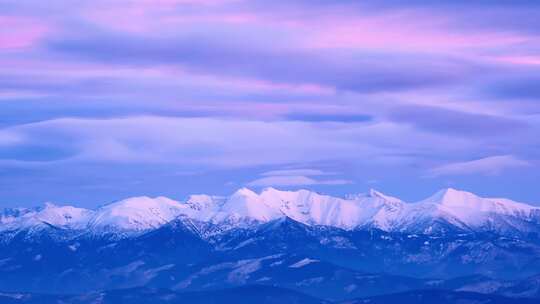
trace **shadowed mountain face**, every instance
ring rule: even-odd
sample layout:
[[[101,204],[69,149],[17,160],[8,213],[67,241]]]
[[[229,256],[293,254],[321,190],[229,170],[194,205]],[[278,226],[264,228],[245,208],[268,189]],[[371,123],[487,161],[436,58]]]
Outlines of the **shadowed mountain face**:
[[[25,294],[21,293],[17,294],[0,294],[0,302],[8,304],[56,304],[60,303],[69,304],[83,304],[87,303],[116,304],[122,303],[129,304],[145,304],[149,303],[158,304],[176,304],[187,303],[210,304],[227,303],[250,304],[254,303],[267,304],[278,304],[282,303],[303,304],[329,304],[329,302],[318,299],[296,292],[280,288],[260,286],[247,286],[238,288],[218,290],[203,292],[194,292],[180,293],[167,290],[145,289],[129,289],[85,294],[73,296],[29,294]]]
[[[194,291],[218,289],[256,284],[290,289],[323,299],[338,300],[419,289],[436,289],[463,290],[528,297],[537,295],[538,285],[526,277],[538,274],[539,243],[536,239],[516,239],[486,233],[470,234],[448,234],[441,236],[386,232],[378,230],[346,230],[324,226],[309,226],[287,218],[279,219],[247,228],[230,229],[222,231],[215,225],[180,217],[156,229],[142,234],[120,239],[86,234],[73,236],[70,231],[52,226],[38,231],[17,231],[8,242],[1,243],[0,289],[4,291],[29,291],[41,293],[80,293],[98,290],[144,286],[182,291]]]
[[[342,304],[391,304],[395,303],[406,304],[454,304],[458,303],[477,304],[489,303],[490,304],[531,304],[538,303],[538,299],[531,299],[521,298],[519,299],[493,295],[488,295],[469,292],[456,292],[436,290],[432,290],[428,291],[414,291],[410,292],[386,295],[360,299],[343,302]]]
[[[538,299],[522,298],[512,298],[495,295],[489,295],[470,292],[456,292],[439,290],[415,291],[349,300],[342,302],[333,302],[316,298],[297,292],[275,287],[251,285],[237,288],[181,293],[168,290],[143,288],[133,289],[126,289],[78,295],[50,295],[19,293],[0,293],[0,303],[11,304],[84,304],[88,303],[115,304],[121,303],[126,304],[179,304],[186,303],[209,304],[226,304],[230,303],[245,304],[259,303],[264,304],[279,304],[283,303],[298,304],[365,304],[369,303],[380,304],[392,304],[396,303],[411,304],[453,304],[457,303],[478,304],[533,304],[538,303]]]

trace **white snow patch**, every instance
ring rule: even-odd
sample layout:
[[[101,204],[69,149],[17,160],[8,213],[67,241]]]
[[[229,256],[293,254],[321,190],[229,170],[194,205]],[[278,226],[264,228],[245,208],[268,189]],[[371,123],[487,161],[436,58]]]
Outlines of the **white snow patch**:
[[[160,267],[149,269],[144,272],[144,276],[147,281],[155,277],[160,273],[158,272],[164,271],[170,269],[176,265],[173,264],[168,264]]]
[[[274,258],[277,256],[268,256],[262,258],[238,261],[234,270],[230,272],[226,280],[231,283],[237,283],[244,284],[250,276],[251,273],[258,271],[261,267],[261,262],[265,260]]]
[[[297,283],[296,286],[300,286],[298,287],[305,286],[309,286],[311,285],[320,283],[324,281],[324,277],[313,277],[315,278],[311,278],[303,280]]]
[[[278,261],[277,261],[270,264],[270,267],[273,267],[278,266],[284,263],[284,261],[282,260]]]
[[[291,268],[300,268],[305,266],[309,264],[319,262],[319,260],[312,259],[306,258],[305,258],[289,266]]]
[[[262,282],[269,281],[272,279],[269,277],[262,277],[258,279],[257,282]]]
[[[24,298],[26,296],[23,294],[14,294],[4,293],[0,293],[0,296],[6,297],[14,299],[18,299],[19,300]]]
[[[348,286],[344,287],[344,291],[348,293],[350,293],[356,289],[357,289],[357,285],[353,284],[349,284],[351,285],[346,285]]]
[[[74,243],[76,244],[69,245],[68,247],[71,251],[76,252],[80,245],[79,243]]]

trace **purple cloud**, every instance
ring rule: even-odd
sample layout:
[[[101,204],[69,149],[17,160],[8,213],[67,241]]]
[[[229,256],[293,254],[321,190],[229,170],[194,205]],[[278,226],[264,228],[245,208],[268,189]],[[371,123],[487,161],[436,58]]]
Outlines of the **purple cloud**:
[[[287,41],[277,41],[284,46],[272,47],[258,44],[258,38],[254,41],[249,40],[254,33],[240,36],[234,32],[216,31],[214,35],[209,35],[194,33],[180,33],[161,37],[153,35],[129,35],[91,30],[85,36],[72,39],[68,37],[49,41],[48,46],[50,50],[77,59],[111,64],[138,65],[142,66],[151,65],[176,64],[195,73],[205,73],[221,75],[227,77],[250,77],[280,83],[307,84],[318,84],[338,89],[362,92],[394,91],[453,84],[480,68],[475,66],[469,66],[458,59],[425,54],[421,56],[409,54],[338,51],[328,52],[323,50],[317,52],[307,49],[290,49],[286,47]]]
[[[467,137],[476,136],[486,137],[495,136],[499,136],[504,133],[512,134],[528,128],[527,122],[506,117],[484,114],[470,113],[437,107],[425,106],[400,106],[392,109],[389,116],[391,120],[412,125],[418,128],[434,132],[445,133]]]
[[[373,179],[390,190],[414,192],[420,182],[436,189],[451,181],[486,188],[497,185],[536,183],[540,156],[538,71],[540,60],[540,7],[536,1],[375,1],[233,1],[223,0],[111,1],[98,0],[82,4],[64,0],[55,0],[45,3],[38,1],[7,1],[0,12],[0,66],[0,188],[16,190],[0,194],[24,200],[27,182],[47,193],[77,193],[65,189],[81,184],[107,192],[107,199],[130,193],[132,176],[138,176],[139,188],[156,194],[174,188],[228,187],[224,183],[302,184],[321,190],[338,189],[349,192]],[[199,172],[204,177],[176,180],[176,172]],[[420,179],[428,171],[437,178]],[[531,190],[526,194],[533,198],[540,194]]]

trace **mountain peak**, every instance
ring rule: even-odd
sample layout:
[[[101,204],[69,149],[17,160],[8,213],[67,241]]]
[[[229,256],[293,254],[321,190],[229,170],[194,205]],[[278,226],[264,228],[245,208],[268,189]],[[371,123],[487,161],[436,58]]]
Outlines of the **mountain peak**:
[[[474,194],[466,191],[459,190],[452,188],[445,188],[438,191],[430,197],[424,200],[424,202],[429,202],[441,204],[454,204],[458,202],[461,204],[465,202],[473,202],[477,201],[481,198]]]
[[[238,190],[226,200],[221,209],[223,211],[227,214],[242,218],[250,218],[261,221],[266,221],[275,218],[279,213],[275,210],[274,210],[263,201],[258,194],[245,187]]]
[[[173,219],[179,215],[188,212],[188,207],[174,200],[164,197],[151,198],[146,196],[132,197],[106,205],[97,210],[95,214],[90,221],[91,226],[105,229],[116,228],[122,230],[130,230],[141,231],[157,227]]]
[[[253,197],[257,197],[258,195],[257,193],[246,187],[243,187],[234,192],[232,196],[242,196]]]
[[[282,192],[282,191],[277,189],[273,187],[265,187],[261,192],[261,193],[266,192]]]
[[[34,221],[43,222],[55,226],[60,227],[83,228],[85,225],[88,218],[92,215],[93,211],[87,209],[70,206],[60,206],[46,201],[44,208],[32,215],[27,217],[22,221],[26,221],[25,225],[33,225]]]
[[[448,188],[444,188],[438,191],[436,192],[438,192],[446,194],[454,194],[466,192],[467,191],[464,191],[450,187],[446,187]]]

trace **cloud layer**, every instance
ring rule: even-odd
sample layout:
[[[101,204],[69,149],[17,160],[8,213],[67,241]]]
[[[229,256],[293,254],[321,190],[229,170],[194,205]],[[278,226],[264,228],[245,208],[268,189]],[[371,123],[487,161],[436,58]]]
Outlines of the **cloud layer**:
[[[33,203],[40,200],[76,200],[92,205],[145,191],[149,193],[183,195],[200,189],[223,194],[240,185],[308,187],[337,194],[362,191],[375,179],[379,188],[406,197],[421,197],[439,187],[451,186],[540,203],[540,190],[523,191],[513,184],[529,185],[538,180],[540,152],[540,94],[538,88],[540,69],[540,7],[537,1],[426,1],[232,1],[228,0],[98,1],[76,3],[64,0],[53,0],[45,4],[39,1],[4,1],[0,14],[0,196],[9,204]],[[22,185],[42,191],[26,195]]]

